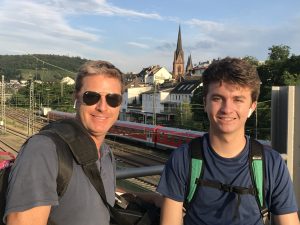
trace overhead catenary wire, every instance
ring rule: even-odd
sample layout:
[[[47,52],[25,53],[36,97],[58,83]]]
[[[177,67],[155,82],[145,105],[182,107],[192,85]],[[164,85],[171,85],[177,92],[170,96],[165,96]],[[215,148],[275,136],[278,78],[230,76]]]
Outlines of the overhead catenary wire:
[[[43,64],[47,64],[48,65],[64,71],[72,74],[76,74],[76,72],[70,71],[68,70],[53,64],[47,62],[43,60],[38,58],[38,57],[34,55],[29,55],[31,56],[37,60],[38,61],[42,62]]]

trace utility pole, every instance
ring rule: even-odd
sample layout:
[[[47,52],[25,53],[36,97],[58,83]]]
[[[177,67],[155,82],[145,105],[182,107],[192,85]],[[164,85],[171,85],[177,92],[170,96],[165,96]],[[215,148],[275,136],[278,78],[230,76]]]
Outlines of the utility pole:
[[[61,97],[63,97],[64,93],[64,84],[65,83],[61,82]]]
[[[6,123],[5,106],[5,90],[4,75],[2,75],[1,90],[1,117],[0,121],[1,131],[2,134],[6,133]]]
[[[154,79],[154,84],[153,82],[154,86],[153,101],[153,125],[156,125],[156,83]]]
[[[33,79],[31,79],[30,84],[30,100],[28,116],[28,134],[29,136],[33,134],[34,134],[34,83]]]

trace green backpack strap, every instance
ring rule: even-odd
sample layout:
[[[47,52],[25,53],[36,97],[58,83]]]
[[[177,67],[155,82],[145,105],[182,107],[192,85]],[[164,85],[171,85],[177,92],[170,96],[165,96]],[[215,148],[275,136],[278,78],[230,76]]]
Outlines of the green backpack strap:
[[[256,190],[256,200],[263,218],[269,217],[269,212],[266,204],[265,195],[265,167],[264,150],[263,145],[257,141],[251,138],[250,139],[250,146],[249,161],[250,171],[252,182],[255,186]]]
[[[203,137],[198,137],[196,138],[191,140],[189,144],[188,149],[190,152],[190,157],[191,155],[190,162],[189,176],[188,189],[187,187],[188,193],[184,203],[185,207],[185,208],[191,203],[195,196],[195,193],[198,187],[198,182],[199,178],[203,176]]]

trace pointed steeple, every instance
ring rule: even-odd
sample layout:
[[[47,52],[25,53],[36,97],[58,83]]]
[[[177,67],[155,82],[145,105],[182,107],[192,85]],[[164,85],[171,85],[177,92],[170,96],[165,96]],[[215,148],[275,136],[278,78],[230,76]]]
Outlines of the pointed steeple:
[[[182,51],[183,51],[182,47],[181,32],[181,28],[179,25],[179,30],[178,34],[177,45],[176,51],[177,55]]]
[[[178,36],[177,43],[177,47],[174,53],[173,68],[173,78],[177,80],[179,80],[179,77],[183,76],[184,72],[184,53],[182,47],[181,31],[181,27],[179,26]]]
[[[188,59],[186,67],[186,72],[188,72],[192,71],[193,67],[191,53],[188,58]]]

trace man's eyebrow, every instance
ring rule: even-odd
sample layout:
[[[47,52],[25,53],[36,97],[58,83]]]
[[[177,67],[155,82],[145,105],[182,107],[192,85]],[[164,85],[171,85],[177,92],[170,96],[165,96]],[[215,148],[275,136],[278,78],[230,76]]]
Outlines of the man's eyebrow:
[[[239,96],[234,96],[234,98],[237,98],[243,99],[247,98],[243,95],[237,95]]]

